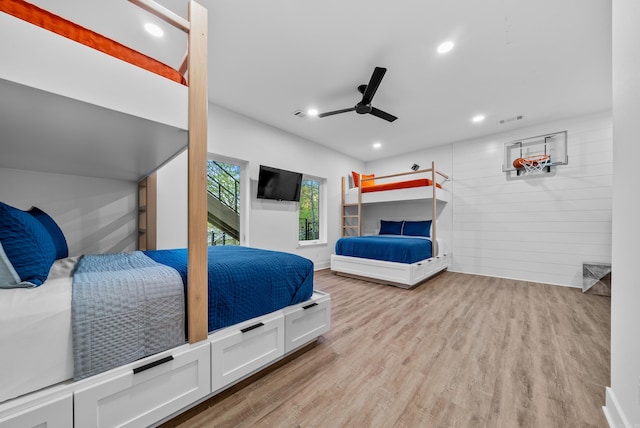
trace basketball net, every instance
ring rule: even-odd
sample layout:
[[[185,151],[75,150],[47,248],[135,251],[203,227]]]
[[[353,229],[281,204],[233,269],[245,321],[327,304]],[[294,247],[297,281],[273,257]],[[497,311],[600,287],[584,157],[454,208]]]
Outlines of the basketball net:
[[[549,165],[550,161],[550,155],[538,155],[531,157],[527,158],[523,158],[520,163],[524,167],[526,174],[539,174],[543,173],[545,168]]]

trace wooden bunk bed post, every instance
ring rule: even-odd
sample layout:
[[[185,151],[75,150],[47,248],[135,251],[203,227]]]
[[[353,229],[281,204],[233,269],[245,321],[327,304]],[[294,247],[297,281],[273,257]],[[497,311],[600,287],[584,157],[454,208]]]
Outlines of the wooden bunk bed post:
[[[341,236],[346,236],[346,230],[347,222],[346,218],[347,212],[346,214],[345,199],[345,179],[344,175],[341,179],[341,185],[342,189],[341,196],[341,213],[342,219]]]
[[[359,195],[358,196],[358,203],[352,204],[347,204],[345,200],[345,195],[347,188],[346,179],[343,175],[342,180],[342,194],[341,198],[342,222],[342,230],[341,237],[349,236],[346,231],[349,229],[358,229],[357,235],[360,236],[362,235],[361,215],[361,201],[360,188],[358,188]],[[347,214],[347,208],[356,206],[358,212],[355,214]],[[349,224],[348,219],[356,219],[358,225]]]
[[[358,232],[358,236],[362,236],[362,183],[358,188],[358,195],[357,210]]]
[[[208,10],[193,0],[189,0],[188,21],[151,0],[129,0],[138,6],[188,34],[188,48],[186,66],[189,74],[188,83],[188,127],[189,131],[188,152],[188,291],[187,295],[188,337],[189,343],[195,343],[208,338],[208,261],[207,238],[207,177],[206,173],[207,149],[208,97],[207,89],[208,75],[207,47],[208,19]],[[184,72],[185,66],[184,59],[179,71]]]
[[[435,161],[432,161],[431,164],[432,186],[432,190],[433,194],[432,199],[432,234],[431,238],[432,244],[432,257],[435,257],[437,254],[436,231],[436,212],[437,214],[436,205],[437,207],[436,191],[437,185],[436,178]]]
[[[208,99],[207,80],[207,43],[208,13],[206,8],[191,0],[189,4],[189,19],[191,26],[188,39],[189,105],[188,186],[188,339],[191,344],[208,338],[208,262],[207,239],[207,178],[206,174],[207,146]]]

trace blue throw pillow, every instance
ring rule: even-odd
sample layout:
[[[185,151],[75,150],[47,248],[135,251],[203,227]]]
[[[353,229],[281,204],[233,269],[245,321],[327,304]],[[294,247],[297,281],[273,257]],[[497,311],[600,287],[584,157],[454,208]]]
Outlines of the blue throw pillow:
[[[52,265],[55,260],[56,250],[53,240],[45,227],[29,213],[10,206],[0,202],[0,242],[10,263],[22,282],[21,286],[37,286],[42,284],[46,279]]]
[[[32,207],[28,212],[38,220],[48,231],[54,243],[56,250],[56,259],[60,259],[68,257],[69,254],[67,242],[63,232],[54,220],[48,214],[36,207]]]
[[[404,221],[394,221],[380,220],[380,228],[379,235],[401,235]]]
[[[415,236],[430,237],[430,231],[432,220],[426,221],[405,221],[403,226],[402,235],[411,236]]]

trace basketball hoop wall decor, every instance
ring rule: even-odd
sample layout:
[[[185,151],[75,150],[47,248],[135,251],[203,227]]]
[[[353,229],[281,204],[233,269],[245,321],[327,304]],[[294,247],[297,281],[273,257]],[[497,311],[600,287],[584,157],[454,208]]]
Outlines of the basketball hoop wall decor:
[[[533,137],[511,142],[505,144],[504,157],[505,155],[502,171],[510,174],[514,171],[517,176],[526,175],[537,175],[550,173],[553,166],[568,164],[567,147],[567,131],[560,132]]]

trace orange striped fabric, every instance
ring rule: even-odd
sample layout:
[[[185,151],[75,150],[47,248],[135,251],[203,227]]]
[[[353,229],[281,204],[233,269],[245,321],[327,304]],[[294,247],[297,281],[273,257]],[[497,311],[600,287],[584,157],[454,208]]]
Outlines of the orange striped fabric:
[[[392,190],[408,188],[421,187],[431,186],[432,181],[430,179],[426,179],[417,179],[399,182],[386,183],[382,184],[376,184],[372,186],[365,187],[363,186],[361,190],[363,194],[365,193],[388,190]],[[441,188],[440,184],[436,183],[436,187]]]
[[[109,55],[157,74],[179,83],[186,85],[186,80],[178,71],[161,62],[90,30],[83,27],[61,17],[22,0],[1,0],[0,5],[0,11],[8,14],[80,43]]]

